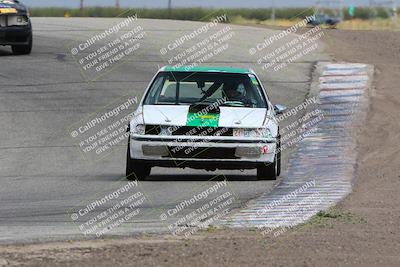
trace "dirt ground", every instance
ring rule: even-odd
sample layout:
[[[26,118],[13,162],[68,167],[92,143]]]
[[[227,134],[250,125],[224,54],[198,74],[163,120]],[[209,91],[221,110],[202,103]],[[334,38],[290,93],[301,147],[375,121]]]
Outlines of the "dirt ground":
[[[326,32],[330,52],[338,60],[374,64],[376,68],[375,86],[370,99],[370,108],[366,124],[359,134],[359,162],[354,192],[336,207],[334,211],[306,225],[292,229],[278,237],[264,236],[257,230],[242,231],[224,230],[210,231],[194,236],[189,239],[179,239],[168,236],[146,236],[138,238],[43,244],[36,245],[4,246],[0,247],[0,265],[59,266],[238,266],[400,266],[400,208],[396,205],[400,203],[400,114],[400,33],[365,31],[354,32],[350,31],[333,30]]]

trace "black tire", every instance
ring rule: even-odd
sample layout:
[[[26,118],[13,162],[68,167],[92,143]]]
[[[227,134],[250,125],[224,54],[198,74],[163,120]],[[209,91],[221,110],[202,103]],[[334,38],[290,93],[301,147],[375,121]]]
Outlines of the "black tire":
[[[141,161],[131,159],[130,152],[130,142],[128,141],[127,153],[126,166],[126,178],[131,181],[134,180],[145,180],[146,177],[150,175],[151,169],[152,168],[146,165]]]
[[[278,163],[279,161],[277,157],[277,154],[275,154],[275,157],[274,162],[270,163],[266,163],[262,166],[259,166],[257,169],[257,180],[276,180],[278,175]]]
[[[278,150],[277,157],[277,171],[276,176],[280,176],[281,172],[281,149],[280,136],[278,136],[277,149]]]
[[[31,53],[33,44],[32,35],[29,38],[29,43],[26,45],[13,45],[12,48],[13,54],[18,55],[26,55]]]

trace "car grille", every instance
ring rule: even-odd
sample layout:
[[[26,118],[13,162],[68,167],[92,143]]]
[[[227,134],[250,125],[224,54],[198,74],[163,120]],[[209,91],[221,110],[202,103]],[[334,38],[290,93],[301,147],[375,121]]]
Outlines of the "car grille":
[[[233,136],[233,128],[217,127],[213,128],[207,127],[182,126],[171,126],[174,131],[172,133],[173,136],[178,136],[176,135],[183,136]],[[157,125],[146,125],[145,134],[148,135],[159,135],[161,132],[161,126]]]
[[[188,146],[180,147],[173,146],[169,146],[168,148],[170,156],[164,156],[167,158],[181,158],[204,159],[235,159],[239,158],[235,156],[235,148],[215,148],[211,147],[207,148],[201,147],[203,148],[197,148]]]
[[[159,135],[161,131],[161,127],[158,125],[146,125],[145,130],[145,134],[148,135]]]

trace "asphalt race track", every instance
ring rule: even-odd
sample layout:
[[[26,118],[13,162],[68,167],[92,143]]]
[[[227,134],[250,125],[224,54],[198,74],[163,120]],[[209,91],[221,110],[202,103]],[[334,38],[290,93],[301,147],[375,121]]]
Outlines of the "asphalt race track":
[[[86,206],[94,196],[103,196],[127,184],[124,178],[126,149],[126,142],[101,160],[91,162],[83,161],[67,128],[90,114],[127,95],[141,97],[146,86],[159,67],[167,64],[168,58],[160,54],[160,49],[183,34],[190,32],[204,24],[198,22],[151,20],[139,20],[134,23],[142,26],[146,34],[141,47],[128,59],[106,74],[93,81],[88,81],[70,51],[71,45],[83,42],[95,34],[117,23],[123,19],[33,18],[34,44],[33,53],[28,56],[12,56],[10,48],[0,46],[0,242],[8,243],[35,240],[78,238],[84,235],[70,217],[79,207]],[[273,188],[275,182],[255,181],[255,171],[222,171],[210,172],[187,169],[169,169],[155,168],[148,181],[140,182],[138,186],[148,199],[140,207],[140,213],[130,222],[118,227],[113,234],[132,234],[140,232],[152,232],[167,231],[166,223],[159,219],[166,207],[174,207],[183,195],[189,194],[197,188],[207,188],[222,180],[222,175],[211,181],[214,177],[221,174],[227,177],[230,189],[237,198],[232,208],[238,208],[251,199]],[[219,65],[249,67],[254,69],[262,79],[265,87],[269,89],[269,95],[273,102],[293,107],[303,102],[309,91],[312,68],[317,61],[327,60],[322,47],[282,70],[275,72],[265,72],[257,65],[257,56],[250,56],[249,49],[278,31],[230,25],[234,35],[227,50],[208,61],[206,65]],[[188,210],[202,205],[201,201],[191,206]],[[202,40],[198,38],[188,41],[193,44]],[[285,163],[289,153],[285,152],[283,156]],[[287,42],[288,38],[276,42]],[[215,30],[225,27],[221,24]]]

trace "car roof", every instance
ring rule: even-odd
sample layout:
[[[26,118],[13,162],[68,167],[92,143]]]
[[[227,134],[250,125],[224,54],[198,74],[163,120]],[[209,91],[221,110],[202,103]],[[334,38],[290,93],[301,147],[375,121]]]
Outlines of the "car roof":
[[[254,71],[250,69],[242,68],[231,67],[219,66],[178,66],[180,67],[172,66],[165,66],[160,69],[160,71],[177,72],[210,72],[225,73],[229,73],[250,74],[254,74]]]

